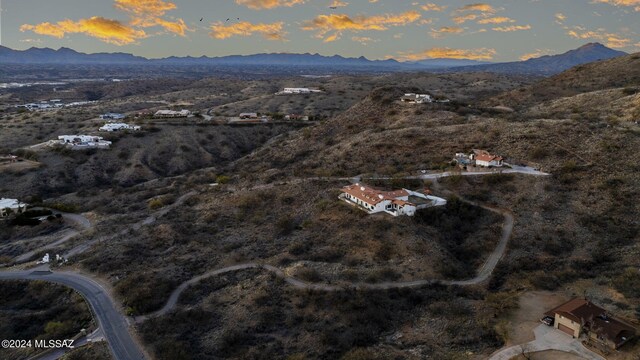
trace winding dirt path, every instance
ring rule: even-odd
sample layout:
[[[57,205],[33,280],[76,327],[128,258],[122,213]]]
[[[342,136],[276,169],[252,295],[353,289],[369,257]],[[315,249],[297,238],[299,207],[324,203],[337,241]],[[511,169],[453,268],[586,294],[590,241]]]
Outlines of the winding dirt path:
[[[165,315],[175,308],[181,295],[188,287],[197,283],[204,279],[232,272],[250,269],[262,269],[272,273],[294,287],[300,289],[327,292],[350,290],[382,290],[419,287],[437,283],[446,285],[465,286],[477,285],[488,280],[505,252],[514,227],[515,220],[510,210],[496,208],[461,199],[466,202],[503,216],[505,220],[502,226],[502,234],[495,249],[489,256],[474,278],[463,280],[450,280],[422,279],[410,281],[371,283],[358,283],[335,285],[323,283],[310,283],[287,274],[281,269],[271,265],[252,262],[239,264],[207,272],[182,283],[172,292],[167,302],[162,309],[150,314],[136,318],[136,322],[142,322],[152,317]]]

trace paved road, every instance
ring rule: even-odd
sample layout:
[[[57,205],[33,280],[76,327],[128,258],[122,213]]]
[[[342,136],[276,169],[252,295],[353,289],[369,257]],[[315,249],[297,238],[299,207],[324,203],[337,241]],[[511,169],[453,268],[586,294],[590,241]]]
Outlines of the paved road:
[[[73,345],[75,349],[79,348],[93,342],[104,341],[104,337],[101,330],[97,329],[96,331],[75,341]],[[62,348],[49,351],[41,355],[37,355],[27,360],[56,360],[60,358],[73,349]]]
[[[54,242],[20,255],[21,256],[16,257],[15,262],[19,264],[29,261],[35,254],[58,246],[63,244],[77,235],[80,234],[80,231],[73,229],[67,231],[63,237],[58,240]],[[94,227],[90,220],[83,216],[79,214],[67,213],[58,211],[54,211],[54,213],[58,213],[62,215],[65,221],[69,222],[74,223],[83,231]]]
[[[108,342],[112,354],[116,360],[131,360],[144,359],[143,353],[131,336],[127,321],[124,315],[119,312],[117,307],[107,291],[99,284],[90,278],[75,273],[65,272],[57,272],[53,273],[45,271],[12,271],[0,272],[0,280],[41,280],[61,284],[72,288],[82,294],[89,303],[103,333]]]
[[[499,350],[492,355],[488,360],[509,360],[521,354],[522,354],[523,347],[527,353],[532,353],[549,350],[553,350],[570,353],[574,354],[584,359],[591,360],[605,360],[604,358],[584,347],[578,339],[574,339],[570,336],[552,327],[541,324],[534,329],[535,340],[525,344],[517,345]]]

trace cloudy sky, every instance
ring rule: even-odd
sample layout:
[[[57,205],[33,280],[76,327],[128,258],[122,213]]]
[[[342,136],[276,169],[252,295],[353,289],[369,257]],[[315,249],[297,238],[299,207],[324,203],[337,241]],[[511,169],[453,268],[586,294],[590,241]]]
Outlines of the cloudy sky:
[[[563,52],[589,42],[600,42],[610,47],[629,52],[640,52],[640,0],[499,0],[482,2],[429,0],[423,1],[381,0],[0,0],[2,9],[2,45],[17,49],[33,47],[70,47],[83,52],[126,52],[153,58],[171,56],[216,56],[270,52],[320,53],[324,55],[365,56],[371,59],[395,58],[401,60],[447,57],[499,61],[507,61]]]

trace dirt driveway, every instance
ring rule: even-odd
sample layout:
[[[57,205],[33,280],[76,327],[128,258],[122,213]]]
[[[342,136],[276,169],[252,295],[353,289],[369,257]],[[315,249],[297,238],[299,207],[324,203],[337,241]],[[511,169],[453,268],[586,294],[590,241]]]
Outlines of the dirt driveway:
[[[508,320],[509,322],[509,338],[505,346],[509,346],[526,343],[535,339],[534,334],[534,329],[540,324],[539,320],[545,312],[556,307],[569,300],[569,297],[562,294],[545,291],[531,291],[521,295],[519,301],[519,307]]]

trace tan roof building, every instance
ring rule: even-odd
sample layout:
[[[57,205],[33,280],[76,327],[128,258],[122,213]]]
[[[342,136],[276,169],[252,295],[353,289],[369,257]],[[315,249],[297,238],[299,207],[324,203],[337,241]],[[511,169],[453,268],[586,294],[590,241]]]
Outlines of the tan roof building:
[[[613,317],[605,309],[601,308],[585,299],[576,298],[567,302],[548,312],[544,315],[554,318],[554,327],[576,338],[583,334],[600,343],[614,349],[617,349],[636,336],[636,330],[633,326]]]

